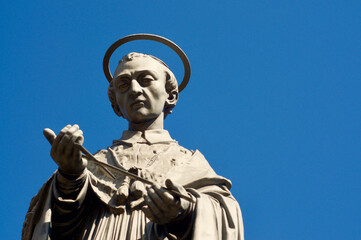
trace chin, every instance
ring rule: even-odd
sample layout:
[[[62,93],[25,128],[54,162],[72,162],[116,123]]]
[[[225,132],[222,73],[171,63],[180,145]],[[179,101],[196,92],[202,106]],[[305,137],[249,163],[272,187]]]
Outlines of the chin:
[[[129,116],[128,121],[134,123],[138,124],[147,122],[152,120],[156,118],[156,116],[155,116],[140,112],[139,112],[135,114],[131,114],[131,116]]]
[[[129,116],[128,121],[132,123],[141,124],[139,123],[144,123],[155,120],[156,119],[160,116],[156,114],[145,113],[141,112],[136,112],[138,113],[134,113]]]

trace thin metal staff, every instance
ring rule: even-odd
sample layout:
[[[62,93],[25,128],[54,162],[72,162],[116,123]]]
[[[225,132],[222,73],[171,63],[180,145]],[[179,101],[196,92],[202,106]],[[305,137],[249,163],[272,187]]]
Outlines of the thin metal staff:
[[[151,181],[134,174],[127,171],[114,166],[100,161],[95,158],[85,147],[79,144],[76,143],[73,145],[77,148],[82,152],[83,152],[87,160],[92,162],[106,169],[110,169],[123,175],[127,176],[132,179],[140,181],[146,184],[152,185],[156,184],[155,183]],[[192,198],[188,196],[166,187],[161,187],[173,194],[179,197],[189,201],[193,203],[195,203],[195,202]],[[114,175],[113,178],[115,179]]]

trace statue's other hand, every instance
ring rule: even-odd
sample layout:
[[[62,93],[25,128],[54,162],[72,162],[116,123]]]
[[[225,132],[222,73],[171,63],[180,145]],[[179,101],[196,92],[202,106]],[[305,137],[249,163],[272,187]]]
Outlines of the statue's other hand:
[[[190,202],[173,195],[168,191],[161,187],[157,183],[152,186],[147,188],[147,196],[143,196],[146,204],[142,209],[146,216],[152,221],[159,224],[166,224],[175,222],[179,219],[183,219],[184,215],[190,207]],[[170,179],[166,179],[166,185],[168,189],[174,190],[185,195],[188,195],[187,191],[179,184],[173,183]]]
[[[79,128],[79,126],[75,124],[74,126],[68,125],[61,130],[57,136],[55,134],[52,130],[47,128],[43,130],[44,135],[47,139],[52,145],[51,152],[51,156],[58,166],[60,171],[65,174],[76,176],[80,175],[86,167],[86,161],[82,159],[80,150],[77,149],[74,145],[75,143],[79,144],[83,144],[84,140],[83,133]]]

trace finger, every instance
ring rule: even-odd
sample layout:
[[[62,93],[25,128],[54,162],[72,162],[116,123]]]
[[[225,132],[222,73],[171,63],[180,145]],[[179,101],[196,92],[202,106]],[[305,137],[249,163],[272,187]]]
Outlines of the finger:
[[[82,134],[83,134],[81,130],[78,130],[78,132],[76,132],[73,136],[71,140],[74,144],[77,144],[82,145],[84,142],[84,138]]]
[[[147,191],[148,195],[157,207],[159,209],[164,212],[168,210],[168,206],[170,206],[163,201],[163,200],[156,192],[153,188],[147,187]]]
[[[74,134],[76,134],[79,129],[79,125],[75,124],[66,131],[62,139],[59,144],[59,150],[57,150],[61,153],[64,153],[65,156],[70,157],[72,154],[73,156],[74,148],[74,144],[73,137],[75,141],[75,139],[79,136],[74,136]]]
[[[165,183],[167,188],[178,192],[182,194],[186,195],[188,194],[184,187],[182,185],[175,183],[170,179],[166,179]]]
[[[180,193],[184,195],[188,195],[189,196],[188,192],[185,189],[182,185],[175,183],[172,180],[168,179],[165,182],[167,188]],[[191,206],[189,201],[187,200],[181,199],[177,196],[175,196],[176,201],[175,204],[178,209],[183,209],[183,211],[187,209]]]
[[[70,125],[68,125],[64,127],[59,133],[56,137],[54,142],[53,142],[51,151],[51,155],[54,159],[55,154],[56,156],[58,152],[58,147],[59,143],[67,130],[72,126]]]
[[[82,135],[84,133],[80,130],[76,130],[76,131],[71,134],[72,133],[67,133],[70,135],[69,144],[71,143],[72,144],[76,143],[81,144],[83,143],[84,139]],[[75,149],[74,150],[75,152]]]
[[[159,219],[160,219],[163,214],[162,213],[160,210],[152,200],[149,196],[148,196],[144,198],[149,210],[151,213],[154,219],[158,220]]]
[[[57,153],[60,155],[62,155],[69,156],[70,148],[72,151],[73,146],[71,146],[70,139],[71,138],[66,132],[60,141],[58,145]]]
[[[175,197],[170,193],[163,188],[158,185],[159,184],[154,184],[152,188],[153,188],[158,195],[159,195],[163,202],[166,202],[164,203],[175,205],[176,201]]]
[[[153,222],[158,222],[156,219],[156,218],[149,209],[149,208],[148,206],[144,206],[143,205],[142,210],[148,219]]]
[[[73,145],[73,151],[71,157],[72,155],[72,160],[75,161],[79,161],[79,160],[83,162],[85,161],[86,163],[86,161],[82,159],[81,151]]]
[[[65,133],[67,135],[71,135],[71,136],[76,133],[79,129],[79,126],[76,124],[75,124],[69,128]]]
[[[78,136],[77,137],[74,141],[74,142],[82,145],[84,141],[83,132],[83,131],[79,129],[78,132]]]
[[[72,145],[72,152],[69,153],[72,157],[73,160],[77,160],[80,159],[81,155],[81,151],[77,146],[76,148],[75,144],[79,144],[82,145],[84,141],[84,137],[82,136],[76,136],[75,139],[70,141]]]
[[[65,148],[65,152],[64,153],[66,157],[70,157],[73,161],[79,161],[81,155],[81,151],[76,147],[75,148],[75,143],[79,143],[77,142],[83,143],[84,138],[82,137],[84,136],[79,136],[77,133],[71,137],[68,142]]]
[[[51,145],[52,145],[56,137],[56,134],[49,128],[45,128],[43,131],[43,133],[46,138]]]

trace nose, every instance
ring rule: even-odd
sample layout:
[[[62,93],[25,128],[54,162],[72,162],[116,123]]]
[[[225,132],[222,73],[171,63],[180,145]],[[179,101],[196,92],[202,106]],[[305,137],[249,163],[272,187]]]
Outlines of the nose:
[[[131,94],[137,96],[141,93],[142,89],[142,88],[136,79],[133,79],[130,84],[129,90]]]

